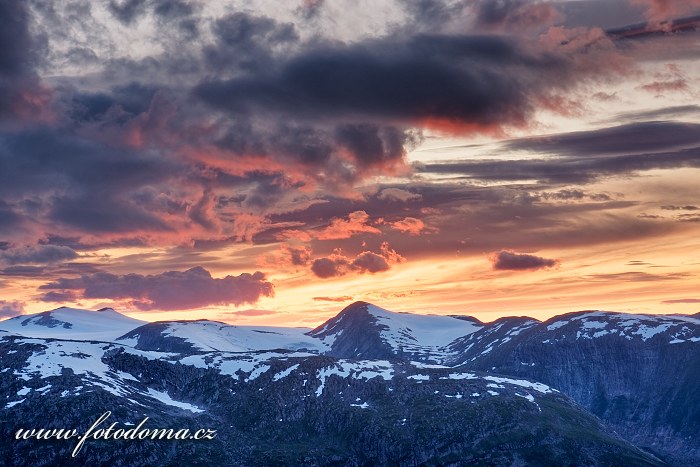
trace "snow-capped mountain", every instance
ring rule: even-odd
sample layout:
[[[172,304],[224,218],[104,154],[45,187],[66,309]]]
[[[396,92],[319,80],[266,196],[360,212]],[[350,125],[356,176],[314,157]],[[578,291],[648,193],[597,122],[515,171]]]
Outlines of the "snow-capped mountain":
[[[112,411],[118,428],[129,428],[149,416],[149,427],[205,428],[218,430],[213,442],[173,442],[155,441],[92,443],[76,460],[69,457],[75,443],[67,442],[50,444],[28,441],[0,443],[0,461],[5,465],[37,465],[31,460],[41,458],[45,465],[60,465],[68,461],[82,465],[309,465],[468,464],[563,463],[573,459],[587,465],[600,465],[613,458],[630,464],[661,465],[661,461],[620,438],[565,395],[538,382],[427,364],[377,360],[349,360],[291,351],[238,353],[217,352],[171,353],[138,350],[123,344],[34,339],[17,336],[0,337],[1,364],[0,389],[4,398],[0,434],[10,440],[17,426],[74,427],[82,431],[107,410]]]
[[[243,352],[280,349],[313,351],[320,354],[327,349],[322,342],[307,335],[308,328],[259,327],[247,326],[235,326],[209,320],[175,321],[149,323],[132,330],[116,340],[142,350],[171,351],[177,352],[188,351],[209,352],[213,351],[230,352]]]
[[[457,355],[451,349],[451,345],[455,340],[479,331],[485,326],[474,318],[461,319],[449,316],[423,315],[392,312],[365,302],[356,302],[344,309],[340,313],[309,333],[313,337],[319,339],[330,348],[329,355],[347,358],[381,358],[398,357],[434,363],[440,363]]]
[[[0,322],[0,402],[5,420],[66,425],[118,408],[120,420],[134,422],[145,414],[165,426],[210,424],[223,433],[216,443],[188,447],[180,453],[147,443],[136,449],[133,464],[166,457],[173,463],[208,461],[223,465],[324,463],[355,464],[416,463],[559,464],[565,461],[585,465],[645,465],[692,465],[700,461],[700,315],[635,315],[594,311],[565,314],[543,322],[524,317],[508,317],[485,324],[473,318],[395,313],[364,302],[356,302],[316,329],[237,326],[205,320],[144,323],[108,309],[93,311],[63,308]],[[43,448],[24,442],[0,448],[0,464],[21,465],[19,453]],[[107,465],[115,460],[103,448],[86,457],[92,465]],[[55,463],[61,463],[60,450],[40,451]],[[11,437],[13,423],[2,423],[0,436]]]
[[[634,442],[657,452],[680,452],[700,462],[700,443],[696,442],[700,427],[700,321],[697,316],[673,315],[643,315],[587,311],[565,314],[529,327],[506,341],[502,339],[487,352],[482,351],[483,344],[468,348],[452,364],[465,364],[474,369],[536,380],[554,387],[571,396],[581,405],[610,424],[615,430]]]
[[[28,337],[104,341],[111,341],[146,322],[128,317],[110,308],[105,308],[95,311],[62,307],[52,310],[34,314],[21,315],[4,321],[0,321],[0,331]]]

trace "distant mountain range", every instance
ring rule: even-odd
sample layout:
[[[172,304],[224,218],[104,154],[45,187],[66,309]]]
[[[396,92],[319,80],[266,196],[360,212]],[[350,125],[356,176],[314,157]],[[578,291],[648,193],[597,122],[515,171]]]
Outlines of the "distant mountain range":
[[[487,324],[468,316],[442,316],[395,313],[364,302],[356,302],[316,329],[237,326],[206,320],[144,323],[109,309],[92,311],[64,308],[0,321],[0,437],[0,464],[26,466],[74,464],[81,465],[604,465],[700,465],[700,315],[638,315],[591,311],[564,314],[543,322],[524,317],[508,317]],[[148,416],[148,427],[217,429],[214,440],[90,441],[74,460],[70,458],[75,441],[14,440],[18,428],[76,428],[84,431],[105,411],[112,411],[111,421],[126,429]]]

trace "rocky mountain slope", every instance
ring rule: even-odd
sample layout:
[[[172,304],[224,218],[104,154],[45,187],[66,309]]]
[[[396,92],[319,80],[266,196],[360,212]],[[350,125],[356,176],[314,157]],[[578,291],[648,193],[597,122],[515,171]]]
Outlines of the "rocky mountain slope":
[[[314,330],[239,326],[209,321],[138,322],[109,309],[96,312],[63,308],[0,322],[0,434],[9,441],[18,428],[85,428],[108,409],[118,424],[137,423],[149,415],[149,426],[217,429],[217,438],[207,441],[89,441],[79,460],[90,465],[257,465],[460,465],[469,464],[492,465],[700,465],[698,434],[700,430],[700,319],[695,316],[654,316],[591,312],[565,314],[542,323],[529,318],[504,318],[488,324],[469,317],[426,316],[392,312],[359,301]],[[74,441],[14,441],[0,444],[0,463],[7,465],[54,465],[69,460]]]
[[[356,302],[343,310],[336,316],[307,334],[320,340],[331,349],[327,353],[334,356],[349,358],[398,358],[437,363],[442,363],[451,357],[454,358],[458,355],[449,348],[456,339],[470,335],[483,328],[483,324],[474,318],[464,319],[449,316],[421,315],[390,312],[374,305],[363,302]]]

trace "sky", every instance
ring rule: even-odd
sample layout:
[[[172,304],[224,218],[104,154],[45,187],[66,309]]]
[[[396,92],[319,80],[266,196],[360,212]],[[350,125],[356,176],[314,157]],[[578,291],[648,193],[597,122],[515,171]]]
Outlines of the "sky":
[[[302,1],[72,0],[0,0],[0,319],[65,306],[93,309],[109,307],[142,320],[211,319],[237,324],[314,327],[358,299],[396,311],[471,315],[487,322],[510,314],[544,318],[585,308],[638,313],[697,313],[700,303],[700,0],[631,0],[533,1],[521,0],[306,0]]]

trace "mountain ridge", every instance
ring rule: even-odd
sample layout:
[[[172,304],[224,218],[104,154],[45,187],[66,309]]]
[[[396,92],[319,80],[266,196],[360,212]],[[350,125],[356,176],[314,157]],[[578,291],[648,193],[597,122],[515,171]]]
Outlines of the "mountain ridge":
[[[641,447],[653,455],[638,465],[655,465],[659,458],[673,465],[700,464],[700,444],[694,435],[700,431],[700,319],[694,315],[647,315],[585,310],[558,315],[542,322],[528,317],[503,317],[487,323],[465,317],[395,313],[366,302],[355,302],[315,329],[238,326],[210,320],[141,322],[110,309],[96,312],[65,307],[0,322],[1,363],[13,372],[0,372],[0,397],[4,395],[6,410],[24,410],[25,405],[81,397],[96,390],[112,401],[132,399],[140,404],[175,415],[211,410],[214,399],[204,398],[196,391],[181,391],[189,383],[208,394],[219,394],[223,389],[247,392],[252,386],[263,392],[281,390],[280,381],[292,381],[303,400],[324,400],[316,409],[324,413],[332,407],[371,409],[373,401],[386,400],[388,412],[372,422],[381,424],[402,405],[395,392],[400,385],[410,400],[430,389],[441,397],[428,399],[439,407],[462,401],[484,410],[490,404],[483,397],[501,398],[507,406],[511,399],[523,399],[544,410],[535,388],[550,388],[589,416],[602,420],[603,431],[616,432],[632,445]],[[557,402],[547,416],[556,418],[559,425],[571,428],[558,418],[564,406]],[[352,386],[362,394],[357,401],[345,399]],[[601,464],[600,446],[588,453]],[[206,383],[198,383],[190,377],[200,370]],[[86,332],[86,325],[95,325],[103,332]],[[456,380],[473,386],[455,389]],[[176,378],[164,386],[162,378]],[[111,340],[96,339],[111,334]]]

